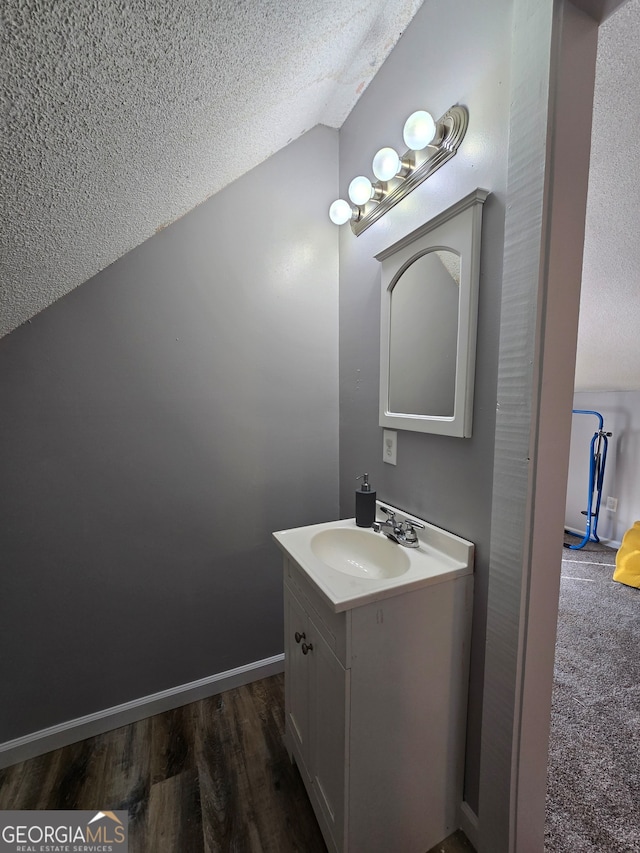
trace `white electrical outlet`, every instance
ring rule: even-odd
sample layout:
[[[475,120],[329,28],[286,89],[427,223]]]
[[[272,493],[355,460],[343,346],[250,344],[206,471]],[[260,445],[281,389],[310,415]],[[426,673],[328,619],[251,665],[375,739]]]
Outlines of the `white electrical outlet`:
[[[397,465],[397,431],[389,430],[384,429],[383,432],[383,462],[393,465]]]
[[[608,511],[615,512],[617,511],[618,499],[610,496],[606,500],[606,508]]]

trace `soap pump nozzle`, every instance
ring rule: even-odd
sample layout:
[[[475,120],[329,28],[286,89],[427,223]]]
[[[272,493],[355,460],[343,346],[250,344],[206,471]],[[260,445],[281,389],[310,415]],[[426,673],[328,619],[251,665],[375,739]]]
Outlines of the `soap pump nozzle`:
[[[363,482],[361,487],[361,491],[366,492],[372,491],[369,482],[369,473],[364,473],[363,475],[359,475],[356,479],[357,480],[363,479]]]

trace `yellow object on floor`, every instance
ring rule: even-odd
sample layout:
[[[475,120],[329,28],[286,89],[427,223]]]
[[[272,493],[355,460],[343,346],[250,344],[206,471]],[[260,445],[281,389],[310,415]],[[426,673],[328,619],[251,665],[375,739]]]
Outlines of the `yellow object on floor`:
[[[633,526],[624,534],[620,548],[617,553],[616,558],[616,567],[613,576],[613,580],[635,588],[640,588],[640,521],[636,521]]]

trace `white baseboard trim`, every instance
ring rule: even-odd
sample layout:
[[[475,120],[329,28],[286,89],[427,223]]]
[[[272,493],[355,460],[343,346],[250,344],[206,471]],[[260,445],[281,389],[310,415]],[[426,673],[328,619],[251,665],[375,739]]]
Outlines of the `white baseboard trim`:
[[[475,849],[479,849],[478,834],[478,817],[465,800],[461,804],[459,815],[460,827],[463,831]]]
[[[621,546],[621,541],[614,540],[599,536],[599,540],[600,544],[604,545],[611,548],[618,550]],[[569,526],[565,526],[565,530],[575,535],[581,539],[585,536],[585,530],[579,530],[575,528]]]
[[[284,653],[181,685],[41,730],[0,744],[0,768],[6,767],[87,738],[95,736],[168,710],[224,692],[262,678],[282,672],[284,668]]]

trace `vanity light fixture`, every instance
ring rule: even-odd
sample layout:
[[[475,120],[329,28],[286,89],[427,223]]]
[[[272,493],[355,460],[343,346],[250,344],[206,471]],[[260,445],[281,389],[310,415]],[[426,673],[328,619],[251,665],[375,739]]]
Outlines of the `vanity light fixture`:
[[[364,205],[372,198],[373,188],[371,181],[364,176],[358,176],[353,179],[349,185],[348,192],[349,199],[356,205]]]
[[[377,180],[374,184],[365,176],[359,175],[351,181],[348,190],[349,202],[342,199],[333,202],[329,211],[331,221],[339,225],[349,222],[354,233],[358,235],[376,221],[451,158],[455,155],[465,135],[468,125],[468,111],[464,106],[454,105],[437,122],[426,110],[419,110],[411,114],[404,125],[403,137],[408,149],[402,156],[392,148],[384,147],[377,152],[372,162],[372,171]]]
[[[410,115],[405,123],[403,131],[403,139],[408,148],[412,150],[418,151],[423,149],[433,142],[437,135],[437,126],[431,114],[423,110],[419,110]]]
[[[397,152],[392,147],[384,147],[377,152],[373,159],[372,166],[372,170],[376,178],[383,183],[391,180],[400,174],[403,169],[403,164]]]
[[[348,202],[342,199],[338,199],[332,203],[329,209],[329,216],[332,222],[337,225],[343,225],[351,219],[355,212],[354,210]]]

